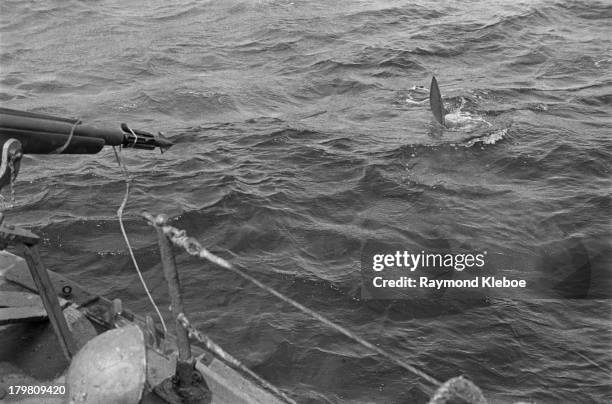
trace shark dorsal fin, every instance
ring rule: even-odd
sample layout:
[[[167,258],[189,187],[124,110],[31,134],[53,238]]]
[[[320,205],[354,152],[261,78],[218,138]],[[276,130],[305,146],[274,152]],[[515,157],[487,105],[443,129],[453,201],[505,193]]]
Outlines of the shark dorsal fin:
[[[430,103],[430,107],[435,118],[441,125],[445,125],[444,117],[445,115],[445,111],[441,95],[436,78],[433,75],[430,87],[430,94],[429,99]]]

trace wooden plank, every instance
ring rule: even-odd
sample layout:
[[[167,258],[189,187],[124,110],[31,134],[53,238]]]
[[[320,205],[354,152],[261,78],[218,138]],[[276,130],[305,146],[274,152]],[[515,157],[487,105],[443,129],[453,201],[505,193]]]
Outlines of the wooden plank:
[[[31,232],[22,228],[11,225],[7,225],[0,223],[0,239],[8,242],[13,245],[24,244],[33,245],[37,244],[40,240],[38,236]]]
[[[14,307],[33,306],[37,306],[42,308],[42,301],[38,295],[30,293],[22,292],[2,291],[0,294],[0,307]]]
[[[249,380],[235,370],[229,367],[223,362],[215,357],[210,364],[205,365],[200,361],[196,361],[196,370],[200,372],[204,377],[212,393],[212,404],[225,404],[229,403],[234,404],[286,404],[287,402]]]
[[[23,244],[21,248],[26,260],[31,274],[38,291],[60,344],[65,355],[69,359],[77,353],[77,347],[62,311],[59,303],[57,293],[47,271],[44,267],[41,261],[37,245],[29,246]]]
[[[0,308],[0,325],[3,325],[16,323],[32,321],[41,321],[47,319],[47,313],[43,307],[29,306],[31,307],[20,307]]]

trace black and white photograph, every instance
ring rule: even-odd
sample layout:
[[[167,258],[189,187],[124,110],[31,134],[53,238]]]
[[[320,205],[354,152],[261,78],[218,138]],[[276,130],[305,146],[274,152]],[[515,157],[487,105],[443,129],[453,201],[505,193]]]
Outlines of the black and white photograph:
[[[0,0],[0,404],[539,404],[612,402],[612,5],[609,0],[416,0]]]

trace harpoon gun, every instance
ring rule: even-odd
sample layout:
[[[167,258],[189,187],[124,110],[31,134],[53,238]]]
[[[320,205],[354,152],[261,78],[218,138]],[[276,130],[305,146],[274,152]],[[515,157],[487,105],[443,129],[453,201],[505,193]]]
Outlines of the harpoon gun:
[[[18,173],[20,160],[23,154],[96,154],[105,146],[120,146],[130,148],[151,150],[158,148],[163,152],[174,144],[160,134],[156,135],[146,131],[133,129],[124,123],[118,128],[99,128],[82,124],[80,120],[75,119],[63,118],[43,114],[0,108],[0,145],[2,149],[0,171],[0,188],[9,183]]]

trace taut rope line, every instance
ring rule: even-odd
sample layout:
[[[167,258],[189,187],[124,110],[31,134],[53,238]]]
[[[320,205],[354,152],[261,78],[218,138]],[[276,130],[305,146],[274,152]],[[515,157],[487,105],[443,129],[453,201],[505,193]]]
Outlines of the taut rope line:
[[[396,357],[330,320],[318,313],[306,307],[294,300],[284,295],[236,267],[226,260],[213,254],[203,247],[196,239],[187,236],[186,232],[169,225],[162,225],[161,227],[164,233],[171,241],[175,245],[182,248],[189,254],[209,261],[231,271],[249,281],[262,289],[294,307],[302,312],[307,314],[370,350],[384,357],[393,363],[405,369],[427,381],[436,388],[443,384],[432,376],[410,364]],[[157,226],[156,222],[154,217],[145,211],[142,216],[149,221],[152,225]],[[430,394],[435,390],[429,388],[428,394]]]

